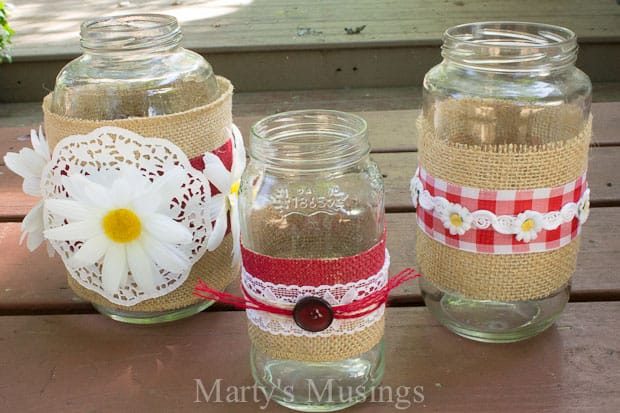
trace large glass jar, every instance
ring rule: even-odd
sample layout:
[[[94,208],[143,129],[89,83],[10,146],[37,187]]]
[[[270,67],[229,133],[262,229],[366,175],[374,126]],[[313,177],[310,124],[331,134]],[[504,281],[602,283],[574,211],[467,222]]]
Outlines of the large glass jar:
[[[475,340],[491,342],[510,342],[530,337],[549,327],[560,314],[569,298],[569,279],[574,270],[581,222],[587,218],[588,198],[585,181],[590,126],[591,84],[588,76],[575,67],[578,46],[575,34],[566,28],[541,24],[510,22],[485,22],[460,25],[449,29],[444,34],[442,50],[443,61],[425,75],[423,112],[418,122],[420,135],[418,172],[411,185],[418,213],[417,257],[419,270],[425,275],[419,282],[426,305],[436,318],[456,333]],[[557,218],[564,206],[562,219]]]
[[[80,35],[83,55],[71,61],[61,70],[56,79],[51,110],[55,113],[79,119],[106,120],[164,115],[185,111],[211,102],[219,96],[216,79],[209,63],[201,56],[180,46],[182,32],[176,19],[172,16],[152,14],[140,14],[99,18],[82,22]]]
[[[354,293],[354,300],[362,299],[371,289],[354,289],[360,285],[387,279],[389,257],[385,256],[383,179],[375,163],[370,160],[366,124],[362,118],[346,113],[322,110],[310,110],[283,113],[265,118],[252,127],[250,142],[250,162],[243,176],[239,193],[244,267],[242,273],[244,291],[260,300],[282,308],[298,308],[301,298],[310,296],[334,305]],[[301,411],[326,411],[337,410],[361,401],[381,380],[384,368],[383,327],[383,305],[369,317],[353,318],[347,327],[344,320],[335,320],[329,328],[320,332],[308,331],[289,316],[248,313],[252,350],[251,355],[252,371],[257,383],[278,403]],[[363,274],[377,263],[377,255],[368,268],[359,265],[359,257],[367,256],[379,252],[380,273],[373,278]],[[283,269],[278,280],[261,276],[269,267]],[[359,278],[352,282],[345,273],[349,271]],[[323,316],[319,307],[316,314],[319,319]]]
[[[106,179],[119,172],[113,162],[99,167],[103,158],[98,154],[106,152],[105,156],[117,156],[134,144],[129,160],[125,157],[121,164],[125,168],[136,169],[151,181],[167,172],[164,168],[180,166],[199,169],[190,173],[203,173],[205,152],[215,151],[227,163],[226,168],[230,169],[232,118],[232,86],[228,80],[215,76],[209,63],[201,56],[180,46],[182,34],[177,20],[172,16],[153,14],[139,14],[98,18],[83,22],[81,29],[81,43],[83,54],[66,65],[58,74],[54,91],[44,99],[45,133],[52,149],[70,136],[85,136],[98,128],[115,127],[114,133],[102,132],[104,138],[115,139],[114,143],[83,154],[92,153],[93,170],[82,174],[92,177],[93,171]],[[128,292],[106,293],[94,276],[80,278],[69,269],[69,284],[76,294],[92,303],[98,311],[116,320],[142,324],[169,321],[195,314],[212,303],[193,296],[192,292],[199,274],[218,274],[220,279],[210,282],[222,289],[237,273],[231,267],[231,242],[228,235],[219,250],[206,252],[205,234],[201,234],[191,255],[192,270],[175,270],[187,281],[163,282],[149,296],[124,275],[120,277],[122,287]],[[188,256],[174,257],[175,252],[169,246],[169,268],[177,268]],[[185,209],[190,200],[178,196],[170,201]],[[151,153],[144,149],[154,141]],[[92,144],[100,144],[104,141],[97,137]],[[151,248],[154,263],[159,259]],[[155,169],[144,169],[147,162]],[[182,211],[176,220],[185,219]],[[164,271],[163,267],[157,267],[156,271]],[[198,228],[193,223],[188,228]]]

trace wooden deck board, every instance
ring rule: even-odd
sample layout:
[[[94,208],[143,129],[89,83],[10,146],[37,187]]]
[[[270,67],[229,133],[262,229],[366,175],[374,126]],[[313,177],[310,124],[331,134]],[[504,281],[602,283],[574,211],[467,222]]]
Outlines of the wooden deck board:
[[[256,412],[266,400],[259,393],[258,404],[249,399],[247,403],[225,403],[226,386],[252,386],[245,315],[240,312],[207,312],[177,323],[146,327],[119,324],[98,315],[74,315],[27,317],[0,317],[2,335],[4,380],[0,381],[0,395],[5,411],[149,411]],[[569,305],[554,328],[528,341],[507,345],[487,345],[459,338],[438,325],[424,308],[388,309],[386,341],[387,366],[383,384],[392,388],[421,386],[424,401],[409,408],[433,412],[460,412],[469,408],[481,413],[504,411],[581,413],[587,411],[615,413],[620,402],[620,349],[616,332],[620,327],[620,303],[574,303]],[[208,392],[216,379],[221,379],[222,402],[196,402],[196,379],[201,380]],[[350,410],[357,412],[396,412],[394,403],[367,403]],[[270,402],[268,412],[288,411]],[[407,400],[414,400],[411,389]]]
[[[367,120],[369,127],[369,136],[374,153],[373,157],[379,165],[386,178],[386,205],[389,210],[412,211],[409,189],[409,181],[417,165],[417,156],[415,152],[417,144],[417,133],[414,122],[419,113],[419,110],[376,110],[357,112]],[[602,206],[620,203],[620,183],[616,168],[617,160],[620,155],[620,135],[615,128],[620,118],[620,103],[598,103],[593,105],[594,119],[594,142],[591,150],[589,178],[594,205]],[[21,178],[9,171],[0,158],[0,220],[19,221],[37,201],[33,198],[23,194],[21,190]],[[0,155],[10,151],[18,151],[23,147],[29,145],[29,132],[32,127],[38,127],[34,116],[41,116],[30,111],[25,119],[29,119],[29,126],[0,127]],[[235,120],[243,132],[247,143],[250,126],[263,115],[237,116]],[[0,119],[7,118],[14,112],[6,109],[4,117],[0,111]],[[17,111],[23,110],[23,105],[17,105]],[[13,107],[8,104],[5,108]],[[265,115],[270,113],[266,110]]]
[[[620,10],[612,0],[595,0],[584,3],[579,0],[551,0],[543,2],[535,0],[476,0],[454,1],[393,0],[379,4],[373,0],[313,1],[263,0],[185,0],[178,2],[167,0],[135,0],[128,2],[109,0],[90,2],[86,8],[81,0],[59,0],[51,8],[45,0],[23,0],[14,10],[11,22],[17,32],[14,39],[14,63],[0,69],[0,102],[24,102],[38,99],[54,86],[55,76],[68,61],[79,54],[78,32],[80,21],[95,16],[143,12],[164,12],[178,16],[185,33],[184,46],[204,54],[218,73],[232,79],[239,91],[274,91],[352,87],[412,86],[421,84],[424,73],[441,59],[439,46],[442,33],[448,27],[466,22],[490,20],[535,21],[561,25],[573,29],[580,38],[580,55],[577,65],[597,82],[619,82],[620,60],[609,57],[620,55]],[[359,35],[346,35],[344,27],[367,26]],[[299,35],[301,29],[310,29],[310,35]]]
[[[79,53],[78,31],[81,21],[96,16],[144,12],[172,14],[178,18],[184,30],[186,46],[197,50],[219,51],[226,50],[253,50],[267,48],[289,49],[343,47],[349,48],[367,44],[438,44],[445,28],[468,21],[508,20],[539,21],[571,27],[584,42],[620,40],[620,11],[614,2],[605,0],[592,0],[585,4],[579,0],[552,0],[541,2],[537,0],[505,1],[474,0],[431,2],[420,0],[393,0],[379,5],[373,0],[312,1],[266,0],[211,1],[185,0],[177,3],[165,0],[133,0],[125,7],[120,7],[117,0],[103,0],[89,3],[87,8],[82,0],[58,0],[52,8],[46,0],[31,0],[16,2],[11,21],[15,32],[13,53],[16,59],[25,57],[41,59],[46,56],[71,56]],[[365,25],[366,27],[359,35],[347,35],[343,28]],[[300,35],[298,29],[304,27],[314,29],[307,35]]]
[[[59,257],[48,258],[43,246],[31,254],[24,245],[19,246],[20,227],[19,223],[0,223],[0,248],[3,257],[0,261],[0,274],[3,274],[0,292],[0,314],[43,314],[69,312],[71,313],[92,311],[89,304],[76,297],[68,287],[64,267]],[[594,208],[588,222],[584,227],[577,267],[572,284],[572,300],[620,300],[620,279],[617,275],[617,265],[620,252],[620,240],[617,236],[620,231],[620,208]],[[416,267],[415,256],[415,213],[387,214],[388,236],[388,248],[391,254],[391,273],[394,274],[407,267]],[[422,300],[417,282],[410,282],[399,287],[391,294],[390,299],[393,304],[404,305],[420,304]],[[228,291],[235,294],[240,294],[237,280],[229,286]]]

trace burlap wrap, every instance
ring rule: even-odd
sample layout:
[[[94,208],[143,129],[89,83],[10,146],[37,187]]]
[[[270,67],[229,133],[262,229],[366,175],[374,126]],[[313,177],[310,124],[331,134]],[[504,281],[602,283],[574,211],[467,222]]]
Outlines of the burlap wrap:
[[[315,362],[336,361],[360,355],[370,350],[380,341],[384,334],[385,324],[385,316],[364,330],[352,334],[324,337],[306,337],[275,335],[260,329],[250,322],[248,322],[249,335],[252,342],[256,347],[273,358]]]
[[[361,249],[370,250],[379,240],[383,231],[377,231],[376,218],[367,212],[352,219],[339,221],[337,216],[331,216],[328,222],[338,223],[337,227],[331,228],[328,234],[316,229],[314,220],[320,221],[322,213],[311,217],[293,213],[285,218],[289,226],[296,229],[293,237],[290,232],[277,229],[282,221],[281,213],[272,208],[267,208],[260,213],[255,214],[255,218],[250,224],[250,230],[247,236],[252,238],[254,245],[260,245],[260,254],[282,258],[293,258],[334,259],[353,256],[359,254]],[[360,329],[350,334],[342,334],[323,337],[315,337],[274,334],[263,330],[248,321],[249,335],[253,344],[263,352],[274,358],[316,362],[335,361],[360,355],[372,349],[383,338],[385,326],[385,316],[366,328]],[[338,273],[326,275],[321,282],[325,285],[345,284],[350,281]],[[311,268],[300,268],[298,272],[306,277],[316,276]],[[351,241],[354,237],[366,240],[367,244],[362,247]]]
[[[591,118],[584,123],[580,109],[571,105],[545,108],[520,106],[504,101],[483,99],[444,100],[430,116],[418,118],[419,140],[419,163],[430,175],[461,186],[495,190],[508,189],[514,190],[544,188],[564,185],[580,177],[587,168],[589,146],[591,135]],[[445,290],[456,292],[473,299],[502,301],[515,301],[537,299],[550,295],[568,282],[575,268],[579,242],[579,236],[565,247],[545,252],[499,255],[468,252],[447,246],[433,239],[418,229],[417,234],[417,260],[420,272],[437,286]],[[442,119],[434,124],[427,119]],[[494,142],[486,143],[489,137],[495,137]],[[508,145],[506,141],[517,141]]]
[[[100,121],[71,118],[55,114],[50,111],[51,94],[45,97],[43,104],[45,134],[52,150],[59,141],[65,137],[78,134],[86,134],[102,126],[114,126],[127,129],[146,137],[155,137],[167,139],[182,149],[189,159],[219,148],[232,137],[229,128],[232,124],[232,102],[233,86],[228,79],[217,76],[220,93],[218,99],[209,104],[186,111],[169,115],[144,118],[132,118]],[[147,300],[132,306],[123,306],[111,302],[95,292],[82,287],[68,274],[68,281],[70,286],[77,295],[86,300],[99,305],[126,311],[145,312],[156,312],[180,309],[194,304],[202,300],[193,295],[193,289],[200,278],[216,289],[223,290],[237,274],[238,270],[231,267],[232,255],[232,237],[229,233],[215,251],[207,252],[193,265],[189,277],[181,286],[165,296]],[[98,114],[96,106],[93,111]]]

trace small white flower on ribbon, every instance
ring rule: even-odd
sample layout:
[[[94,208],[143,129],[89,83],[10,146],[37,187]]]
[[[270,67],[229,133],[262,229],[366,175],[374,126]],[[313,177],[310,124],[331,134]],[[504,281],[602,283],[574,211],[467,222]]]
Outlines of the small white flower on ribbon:
[[[590,190],[591,189],[587,188],[580,199],[577,204],[577,215],[580,223],[583,224],[588,219],[590,211]]]
[[[241,259],[240,236],[240,221],[238,209],[238,193],[241,177],[246,165],[246,154],[241,133],[234,123],[231,128],[233,140],[233,157],[231,171],[227,170],[220,158],[211,153],[206,153],[203,158],[205,166],[203,173],[210,182],[219,190],[220,194],[212,196],[211,209],[211,215],[215,222],[212,233],[207,244],[207,249],[212,252],[222,243],[227,230],[227,216],[230,211],[231,234],[233,239],[233,256],[232,265],[237,266]]]
[[[451,235],[462,235],[471,228],[473,217],[468,209],[458,204],[450,203],[446,207],[442,212],[441,217],[442,222],[445,228],[448,229]]]
[[[129,272],[141,290],[151,294],[165,282],[160,270],[178,273],[186,271],[190,264],[189,259],[177,247],[192,242],[192,234],[188,228],[171,217],[170,202],[185,180],[185,171],[177,166],[152,182],[133,168],[125,168],[114,180],[111,174],[103,172],[97,179],[107,183],[98,183],[80,174],[63,177],[62,182],[70,199],[47,199],[44,207],[52,213],[65,217],[68,223],[45,231],[45,237],[51,240],[70,241],[84,241],[68,262],[69,266],[77,267],[88,266],[102,261],[102,288],[109,293],[115,293],[119,287],[127,284]]]
[[[517,241],[529,242],[536,239],[539,233],[543,228],[543,221],[542,216],[539,212],[528,210],[517,215],[516,219],[513,223],[513,233],[515,233]]]
[[[4,157],[5,165],[13,172],[24,178],[22,188],[24,193],[36,197],[42,198],[41,184],[41,180],[44,167],[50,162],[51,158],[49,146],[43,134],[42,128],[39,128],[39,134],[33,128],[30,135],[32,148],[22,148],[19,153],[9,152]],[[27,239],[27,247],[30,251],[34,251],[44,241],[43,232],[44,227],[43,222],[43,202],[41,199],[25,217],[22,222],[22,234],[20,240],[20,246],[26,237]],[[54,252],[53,248],[47,243],[47,250],[49,255],[53,256]]]

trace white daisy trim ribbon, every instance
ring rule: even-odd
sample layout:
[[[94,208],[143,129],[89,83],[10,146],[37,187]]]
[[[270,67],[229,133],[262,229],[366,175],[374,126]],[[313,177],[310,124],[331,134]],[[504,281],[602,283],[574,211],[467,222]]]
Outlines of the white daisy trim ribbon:
[[[566,202],[559,211],[540,212],[532,210],[526,210],[516,215],[497,215],[491,211],[483,209],[472,211],[457,203],[453,203],[441,196],[434,196],[425,188],[420,178],[420,171],[419,167],[410,183],[413,205],[417,208],[421,208],[427,211],[432,211],[449,231],[451,235],[463,235],[471,229],[486,229],[491,228],[501,234],[514,235],[516,240],[528,243],[537,239],[539,233],[544,230],[554,230],[563,224],[568,223],[577,218],[580,224],[585,223],[589,216],[590,194],[590,189],[586,187],[578,202]],[[500,195],[499,197],[509,198],[514,196]],[[443,182],[436,178],[432,178],[437,182]],[[502,191],[512,193],[517,191]],[[578,178],[585,180],[585,176]]]

